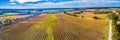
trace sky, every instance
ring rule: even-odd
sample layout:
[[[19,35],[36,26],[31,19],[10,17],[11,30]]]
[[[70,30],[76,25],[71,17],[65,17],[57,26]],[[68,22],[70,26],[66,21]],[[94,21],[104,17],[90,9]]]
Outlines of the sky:
[[[89,7],[120,7],[120,0],[0,0],[0,8],[1,8],[5,9],[3,8],[8,9],[30,9],[43,8],[76,8]]]

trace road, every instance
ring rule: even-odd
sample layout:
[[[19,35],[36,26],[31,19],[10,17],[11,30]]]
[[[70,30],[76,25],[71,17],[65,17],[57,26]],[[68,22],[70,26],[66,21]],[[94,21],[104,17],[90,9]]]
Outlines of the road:
[[[109,33],[108,40],[112,40],[112,20],[110,20],[109,31]]]

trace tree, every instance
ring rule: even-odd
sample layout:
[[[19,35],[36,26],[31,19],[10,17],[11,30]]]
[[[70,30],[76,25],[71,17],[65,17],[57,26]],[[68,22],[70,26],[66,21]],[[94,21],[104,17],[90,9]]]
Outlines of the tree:
[[[84,16],[80,16],[83,18],[84,18]]]
[[[120,13],[118,13],[118,21],[120,21]]]
[[[118,20],[116,18],[118,17],[117,14],[113,13],[111,14],[109,14],[108,17],[110,20]]]
[[[101,19],[96,16],[92,17],[95,19]]]

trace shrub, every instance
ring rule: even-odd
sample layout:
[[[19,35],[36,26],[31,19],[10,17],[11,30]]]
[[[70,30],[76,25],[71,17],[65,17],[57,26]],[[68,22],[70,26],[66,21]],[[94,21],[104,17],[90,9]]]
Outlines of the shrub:
[[[96,16],[94,16],[93,19],[101,19]]]

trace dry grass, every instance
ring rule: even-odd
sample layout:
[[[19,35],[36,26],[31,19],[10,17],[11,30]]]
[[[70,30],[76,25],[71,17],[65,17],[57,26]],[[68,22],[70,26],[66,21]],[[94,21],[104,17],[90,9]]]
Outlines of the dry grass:
[[[77,16],[84,16],[85,18],[92,19],[92,17],[96,16],[101,19],[106,19],[106,16],[109,14],[96,14],[92,12],[83,12],[85,13],[77,14]]]

